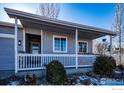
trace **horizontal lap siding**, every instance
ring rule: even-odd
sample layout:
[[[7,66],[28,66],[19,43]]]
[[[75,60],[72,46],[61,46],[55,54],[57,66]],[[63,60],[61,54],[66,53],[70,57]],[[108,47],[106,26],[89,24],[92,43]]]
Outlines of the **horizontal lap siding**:
[[[75,43],[74,34],[68,34],[56,32],[44,31],[43,34],[43,47],[44,45],[43,49],[44,48],[43,52],[46,54],[50,54],[48,53],[53,54],[57,54],[58,53],[59,55],[60,53],[61,55],[61,52],[53,52],[53,35],[58,36],[56,35],[61,36],[67,36],[67,41],[68,39],[67,44],[68,47],[67,48],[67,53],[63,53],[62,54],[73,54],[75,53]]]
[[[73,30],[72,34],[70,30],[70,34],[69,34],[62,32],[61,33],[58,31],[59,32],[55,31],[49,31],[43,30],[43,53],[46,54],[61,54],[61,53],[62,52],[53,52],[53,35],[63,36],[67,36],[67,41],[68,39],[67,45],[68,43],[67,47],[68,45],[67,49],[67,53],[62,53],[62,54],[75,54],[75,34]],[[40,34],[41,30],[40,29],[32,28],[25,28],[26,33],[37,35],[41,35],[41,32]],[[88,41],[88,53],[92,53],[92,40],[88,39],[84,39],[83,37],[78,37],[79,40],[83,40]]]
[[[21,41],[21,45],[19,46],[18,44],[18,52],[22,52],[23,50],[23,31],[22,30],[18,30],[17,39],[18,37],[17,43],[20,39]]]
[[[93,57],[78,57],[78,65],[93,65],[94,61],[95,63],[95,58]]]
[[[5,34],[14,34],[14,28],[6,27],[0,26],[0,33]]]
[[[82,37],[78,37],[78,40],[83,41],[87,41],[88,43],[88,53],[92,53],[93,47],[93,41],[90,39],[85,39]]]

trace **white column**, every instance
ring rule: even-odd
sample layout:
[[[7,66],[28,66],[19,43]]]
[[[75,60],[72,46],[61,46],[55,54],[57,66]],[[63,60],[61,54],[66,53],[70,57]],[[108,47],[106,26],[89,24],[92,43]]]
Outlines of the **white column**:
[[[15,73],[19,72],[17,70],[17,54],[18,50],[17,49],[17,34],[18,26],[17,28],[18,21],[16,16],[15,19],[15,43],[14,41],[15,49]]]
[[[41,30],[41,54],[43,54],[43,30]]]
[[[76,29],[75,38],[75,47],[76,59],[76,69],[78,69],[78,29]]]
[[[26,51],[25,46],[25,29],[23,29],[23,51],[25,52]]]
[[[43,55],[42,57],[43,53],[43,30],[41,28],[41,68],[42,66],[42,61]]]
[[[110,56],[112,56],[112,36],[110,34]]]

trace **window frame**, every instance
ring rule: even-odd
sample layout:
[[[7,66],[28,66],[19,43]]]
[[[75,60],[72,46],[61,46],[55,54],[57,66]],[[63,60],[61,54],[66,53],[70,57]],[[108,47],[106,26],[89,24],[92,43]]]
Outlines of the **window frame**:
[[[66,53],[67,53],[68,43],[67,44],[68,41],[67,36],[65,36],[53,35],[53,52]],[[57,50],[55,50],[55,38],[65,38],[66,40],[66,47],[65,51]]]
[[[80,40],[78,40],[78,53],[83,53],[85,52],[80,52],[79,49],[79,42],[86,43],[87,44],[86,53],[88,53],[88,41]]]

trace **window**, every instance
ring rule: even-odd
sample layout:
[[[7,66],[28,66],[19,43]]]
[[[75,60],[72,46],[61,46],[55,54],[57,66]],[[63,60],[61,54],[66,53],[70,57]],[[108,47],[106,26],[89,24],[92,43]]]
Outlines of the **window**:
[[[78,49],[79,53],[87,53],[88,51],[88,42],[84,41],[79,41],[78,44],[79,49],[78,47],[79,51]]]
[[[56,52],[67,52],[67,37],[61,36],[54,36],[53,41],[53,51]]]

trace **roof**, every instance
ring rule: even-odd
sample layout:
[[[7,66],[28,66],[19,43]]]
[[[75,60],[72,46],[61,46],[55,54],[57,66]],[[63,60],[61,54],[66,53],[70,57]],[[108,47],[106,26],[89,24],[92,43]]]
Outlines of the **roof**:
[[[8,27],[12,27],[13,29],[15,26],[15,24],[13,23],[6,22],[0,21],[0,26]],[[22,29],[23,28],[22,25],[18,25],[18,28]]]
[[[19,19],[26,18],[31,20],[35,20],[39,22],[39,21],[48,22],[56,25],[60,25],[76,29],[81,29],[85,30],[83,29],[90,31],[92,31],[100,33],[107,35],[115,35],[117,34],[113,31],[101,28],[90,26],[80,24],[76,23],[74,23],[66,21],[55,19],[50,18],[42,16],[41,16],[34,14],[21,11],[13,9],[8,8],[4,8],[7,13],[9,16],[9,17],[13,18],[17,17]]]

